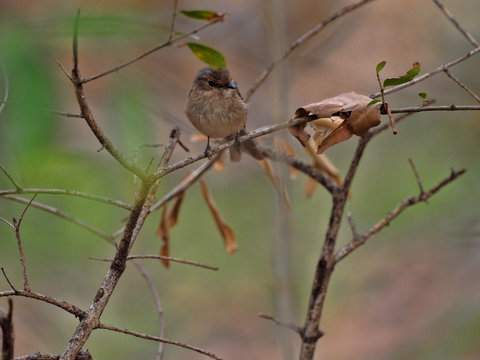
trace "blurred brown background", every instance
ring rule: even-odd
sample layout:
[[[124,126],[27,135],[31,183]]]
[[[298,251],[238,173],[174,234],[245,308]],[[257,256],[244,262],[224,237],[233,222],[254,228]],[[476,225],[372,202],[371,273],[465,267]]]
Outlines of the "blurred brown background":
[[[400,124],[397,137],[385,132],[368,147],[353,186],[353,197],[347,206],[363,233],[405,197],[419,193],[408,159],[412,157],[427,189],[449,175],[450,168],[468,168],[468,172],[429,201],[411,208],[336,268],[329,291],[321,327],[326,334],[318,344],[317,359],[480,359],[480,215],[479,154],[480,116],[477,112],[420,113]],[[225,172],[210,171],[205,177],[219,208],[236,233],[240,248],[234,256],[227,255],[196,184],[188,192],[178,225],[172,232],[172,255],[221,267],[219,273],[175,264],[168,271],[155,261],[144,262],[158,287],[165,312],[167,337],[207,349],[227,359],[284,359],[297,358],[299,339],[293,333],[257,316],[260,311],[303,324],[315,265],[329,218],[330,198],[320,187],[311,200],[304,197],[305,176],[292,180],[280,165],[276,170],[285,177],[291,200],[291,213],[285,216],[278,209],[277,197],[262,169],[250,158],[237,165],[228,164]],[[56,57],[69,71],[72,65],[71,44],[73,19],[78,8],[81,12],[79,44],[80,72],[86,78],[123,62],[166,40],[174,1],[0,1],[0,53],[9,75],[9,100],[0,116],[0,161],[24,187],[69,188],[132,202],[136,183],[105,151],[97,152],[99,145],[82,120],[56,116],[45,109],[78,113],[72,86],[51,57]],[[377,0],[328,26],[280,65],[250,100],[248,130],[290,119],[297,107],[351,90],[368,95],[378,91],[374,68],[379,61],[387,60],[382,77],[394,77],[405,73],[414,61],[420,61],[423,74],[470,51],[472,47],[431,1]],[[118,147],[141,163],[160,156],[161,150],[137,150],[143,143],[164,143],[172,126],[180,126],[184,142],[196,153],[203,150],[204,143],[191,143],[187,137],[194,132],[182,110],[195,72],[204,65],[184,47],[168,47],[122,70],[86,85],[87,98],[99,123]],[[200,32],[198,41],[218,49],[225,55],[230,71],[244,93],[264,68],[288,47],[291,42],[350,1],[179,1],[179,9],[210,9],[230,14],[227,21]],[[108,266],[88,259],[90,256],[111,257],[114,251],[104,240],[70,223],[36,209],[29,209],[21,229],[32,289],[87,308]],[[77,325],[76,320],[53,307],[27,299],[15,298],[16,356],[35,352],[60,353]],[[102,319],[105,323],[158,335],[156,315],[151,295],[138,272],[130,265]],[[40,195],[37,200],[57,207],[111,234],[122,225],[125,211],[77,198]],[[440,105],[475,104],[475,100],[442,74],[387,98],[393,108],[421,104],[417,92],[425,92]],[[97,330],[86,345],[96,359],[154,358],[157,346],[152,342]],[[14,234],[6,225],[0,225],[0,263],[19,287],[22,280]],[[443,1],[466,29],[480,40],[478,0]],[[156,253],[161,245],[155,235],[160,213],[151,216],[132,252]],[[478,55],[450,70],[480,94],[479,63]],[[327,154],[344,175],[357,142],[356,138],[327,150]],[[0,198],[0,216],[9,219],[20,214],[24,206]],[[167,193],[196,164],[166,177],[158,196]],[[198,359],[204,356],[167,345],[166,359]],[[176,31],[189,32],[202,23],[178,15]],[[346,221],[338,238],[341,244],[351,239]],[[294,145],[300,157],[304,156],[295,139],[278,133]],[[2,175],[0,189],[11,189],[11,183]],[[173,162],[187,156],[183,151],[175,151]],[[3,98],[5,78],[0,76],[0,94]],[[0,290],[9,289],[3,279]]]

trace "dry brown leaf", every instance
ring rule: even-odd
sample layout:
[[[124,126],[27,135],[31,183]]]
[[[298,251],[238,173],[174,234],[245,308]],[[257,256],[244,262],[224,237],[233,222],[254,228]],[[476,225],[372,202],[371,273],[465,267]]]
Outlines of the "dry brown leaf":
[[[308,175],[305,185],[305,194],[306,198],[310,199],[313,195],[318,186],[318,182],[309,176]]]
[[[260,165],[267,175],[271,182],[278,196],[280,204],[285,211],[290,212],[291,206],[285,182],[281,182],[276,174],[272,163],[270,159],[264,158],[263,160],[259,161]]]
[[[215,162],[214,161],[213,167],[216,171],[220,172],[225,170],[226,166],[225,157],[225,153],[223,152],[222,151],[219,155],[219,156]]]
[[[325,154],[317,154],[311,140],[307,145],[306,150],[308,154],[311,158],[313,162],[313,166],[317,169],[321,171],[326,175],[339,186],[343,186],[343,181],[341,175],[339,171],[328,158]]]
[[[313,126],[317,134],[321,131],[321,134],[316,136],[317,141],[323,139],[317,150],[317,153],[322,153],[329,147],[348,139],[353,135],[363,136],[370,128],[380,124],[380,103],[378,103],[367,106],[371,101],[371,98],[354,92],[350,92],[338,95],[332,98],[325,99],[319,102],[310,104],[297,109],[295,115],[297,117],[312,116],[316,116],[320,119],[329,118],[333,116],[337,116],[344,120],[329,134],[328,133],[331,129],[327,122],[315,120],[317,124]],[[305,139],[307,134],[304,129],[297,129],[296,137]],[[320,124],[324,122],[323,126]],[[304,146],[306,142],[303,142]]]
[[[157,231],[157,236],[162,239],[162,246],[159,252],[161,256],[170,256],[170,238],[168,222],[167,215],[167,203],[163,207],[161,221],[159,227]],[[170,264],[169,260],[165,259],[160,259],[161,262],[165,268],[169,268]]]
[[[225,221],[221,215],[214,201],[209,192],[208,188],[206,184],[203,180],[200,180],[201,190],[203,196],[211,212],[215,222],[221,234],[227,253],[232,254],[238,249],[238,245],[236,241],[235,234],[231,228]]]
[[[183,191],[177,195],[174,199],[173,205],[171,207],[168,214],[168,227],[170,228],[174,227],[177,223],[180,210],[185,194],[185,191]]]
[[[287,154],[293,157],[296,157],[296,153],[292,145],[286,141],[282,139],[275,137],[274,138],[274,145],[277,151],[279,151]],[[289,171],[290,179],[295,179],[298,173],[298,170],[290,166],[291,167],[288,167]]]

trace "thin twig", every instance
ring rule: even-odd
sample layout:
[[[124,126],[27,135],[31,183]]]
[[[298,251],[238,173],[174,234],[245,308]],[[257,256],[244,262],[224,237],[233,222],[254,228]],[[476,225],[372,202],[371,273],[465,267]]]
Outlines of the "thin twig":
[[[195,34],[216,23],[220,21],[211,21],[188,33],[180,35],[174,38],[154,47],[131,59],[121,64],[117,65],[112,68],[100,73],[90,77],[82,79],[80,83],[84,84],[102,77],[118,71],[136,62],[157,51],[172,45],[186,38]]]
[[[270,315],[264,313],[260,313],[257,315],[261,318],[273,321],[275,323],[278,325],[292,330],[299,334],[303,333],[302,332],[302,328],[299,326],[293,323],[289,323],[281,321]]]
[[[472,35],[461,26],[459,22],[455,19],[448,9],[446,9],[444,5],[438,0],[433,0],[433,1],[439,8],[444,14],[455,26],[468,40],[473,46],[478,47],[480,46],[480,45]]]
[[[116,148],[97,123],[87,102],[83,87],[83,81],[80,76],[78,65],[78,38],[80,11],[78,11],[74,22],[73,41],[73,50],[74,66],[72,70],[72,79],[75,91],[76,98],[80,108],[82,116],[85,120],[93,133],[103,148],[107,150],[117,161],[121,165],[126,169],[138,177],[143,180],[147,180],[147,174],[134,163],[130,161]]]
[[[129,330],[103,324],[99,324],[96,328],[98,329],[102,329],[119,332],[125,334],[130,335],[141,338],[165,343],[177,346],[194,351],[214,359],[223,360],[223,359],[216,355],[203,349],[174,340],[153,336],[134,331]]]
[[[18,296],[35,299],[43,302],[51,304],[60,308],[75,316],[80,319],[84,317],[86,313],[82,310],[74,305],[62,300],[58,300],[54,298],[37,292],[21,290],[11,290],[5,291],[0,292],[0,297]]]
[[[352,235],[352,236],[354,239],[358,238],[359,235],[358,234],[354,220],[351,212],[349,211],[348,210],[346,214],[348,222]]]
[[[0,164],[0,168],[4,173],[12,184],[13,184],[16,189],[16,191],[21,192],[23,191],[23,189],[19,184],[7,170]]]
[[[4,108],[4,107],[8,100],[9,94],[9,81],[8,74],[5,63],[4,62],[2,58],[0,58],[0,64],[2,68],[2,71],[4,75],[5,83],[5,92],[3,100],[0,106],[0,115]]]
[[[130,204],[117,200],[97,195],[82,192],[74,190],[60,189],[42,189],[28,188],[30,189],[10,190],[0,190],[0,197],[4,197],[5,195],[24,194],[37,194],[60,195],[66,195],[78,197],[95,201],[110,205],[116,206],[127,210],[131,210],[133,208]]]
[[[111,236],[107,234],[85,222],[62,211],[58,209],[42,203],[36,202],[32,202],[30,206],[43,210],[60,217],[77,225],[81,227],[110,242],[112,241]],[[30,201],[29,200],[18,196],[12,195],[3,195],[1,198],[7,199],[15,201],[26,204]]]
[[[13,284],[8,277],[3,267],[4,266],[0,267],[1,271],[10,287],[14,292],[15,293],[17,293],[18,292],[16,288],[15,288]]]
[[[25,258],[20,234],[20,227],[26,212],[31,205],[34,199],[35,199],[37,195],[36,193],[28,203],[22,213],[17,223],[14,218],[15,231],[20,258],[22,267],[24,282],[24,290],[26,291],[30,291],[30,286],[28,280],[26,266]]]
[[[133,259],[133,263],[142,276],[146,282],[153,296],[157,309],[158,317],[160,332],[160,337],[165,337],[165,320],[163,308],[159,293],[152,279],[145,269],[139,261]],[[164,343],[159,341],[158,347],[157,356],[156,360],[162,360],[164,355]]]
[[[450,105],[428,106],[409,107],[399,108],[392,108],[390,113],[400,113],[413,112],[436,111],[468,111],[472,110],[476,111],[480,110],[480,106],[476,105],[455,105]]]
[[[72,113],[64,112],[48,109],[43,109],[46,111],[57,115],[66,117],[71,118],[82,118],[83,120],[83,116],[80,114],[76,114]]]
[[[460,170],[451,172],[450,176],[443,180],[438,184],[427,191],[415,197],[410,197],[405,199],[383,218],[362,235],[340,248],[335,254],[335,262],[337,263],[343,259],[357,248],[365,243],[370,238],[381,230],[386,226],[402,212],[407,208],[420,202],[424,202],[437,193],[441,189],[465,173],[465,168]]]
[[[283,55],[271,62],[254,82],[247,91],[245,97],[245,101],[248,102],[251,96],[266,79],[278,63],[282,62],[292,54],[294,50],[317,34],[328,25],[336,20],[358,8],[375,0],[361,0],[342,8],[308,31],[295,40],[283,54]]]
[[[397,86],[391,87],[385,90],[385,95],[393,93],[404,89],[414,85],[429,78],[438,74],[444,72],[444,70],[463,62],[464,61],[480,52],[480,45],[474,49],[470,51],[466,54],[448,63],[443,64],[431,71],[427,73],[420,76],[416,77],[412,80],[406,83]],[[377,98],[382,94],[379,92],[370,95],[371,98]]]
[[[198,267],[212,270],[216,271],[220,269],[214,266],[208,265],[203,264],[189,260],[181,259],[167,256],[157,255],[129,255],[126,260],[145,259],[149,259],[166,260],[194,266]],[[100,261],[111,262],[113,259],[104,258],[90,257],[90,259]]]
[[[173,2],[174,4],[171,18],[171,22],[169,32],[168,41],[172,41],[174,34],[176,18],[178,13],[177,10],[178,4],[178,0],[174,0]]]
[[[422,182],[418,172],[414,163],[412,159],[408,157],[408,161],[411,167],[417,182],[418,186],[419,186],[420,194],[424,194],[424,190]]]
[[[71,76],[66,69],[56,57],[51,54],[50,54],[53,59],[65,75],[72,83],[73,80]]]
[[[478,102],[480,102],[480,97],[476,94],[462,82],[456,77],[447,69],[444,70],[444,71],[446,75],[461,87]]]
[[[384,106],[386,110],[388,118],[389,118],[390,125],[392,129],[393,135],[397,135],[398,133],[393,116],[392,115],[391,108],[389,104],[388,103],[384,103]]]

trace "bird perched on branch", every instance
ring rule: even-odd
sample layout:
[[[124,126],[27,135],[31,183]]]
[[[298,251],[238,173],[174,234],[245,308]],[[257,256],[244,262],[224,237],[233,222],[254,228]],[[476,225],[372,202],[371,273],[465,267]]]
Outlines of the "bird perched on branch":
[[[239,91],[236,83],[231,77],[228,69],[213,69],[210,67],[205,67],[198,71],[194,79],[188,98],[185,111],[189,120],[195,128],[203,134],[207,136],[207,145],[205,151],[205,155],[210,158],[209,152],[210,148],[209,142],[211,138],[226,138],[229,140],[235,138],[235,143],[230,149],[230,159],[233,161],[239,161],[241,157],[241,151],[246,152],[258,160],[263,159],[263,154],[253,140],[248,140],[240,144],[238,140],[239,136],[246,134],[245,126],[247,119],[247,105],[244,101]]]

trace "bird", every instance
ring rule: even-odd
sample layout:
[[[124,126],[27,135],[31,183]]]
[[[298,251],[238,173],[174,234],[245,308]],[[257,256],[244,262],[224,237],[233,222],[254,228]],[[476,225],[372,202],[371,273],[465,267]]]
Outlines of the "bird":
[[[207,136],[207,145],[204,152],[207,158],[211,159],[210,152],[210,138],[225,138],[229,140],[235,139],[235,143],[230,149],[230,159],[238,162],[241,158],[241,151],[246,152],[258,160],[262,160],[264,156],[254,140],[248,140],[240,144],[238,140],[240,136],[247,134],[245,127],[247,120],[247,105],[241,95],[236,82],[231,77],[228,69],[215,69],[208,66],[199,70],[196,74],[194,78],[192,87],[189,93],[185,109],[185,113],[192,124],[199,132]]]

